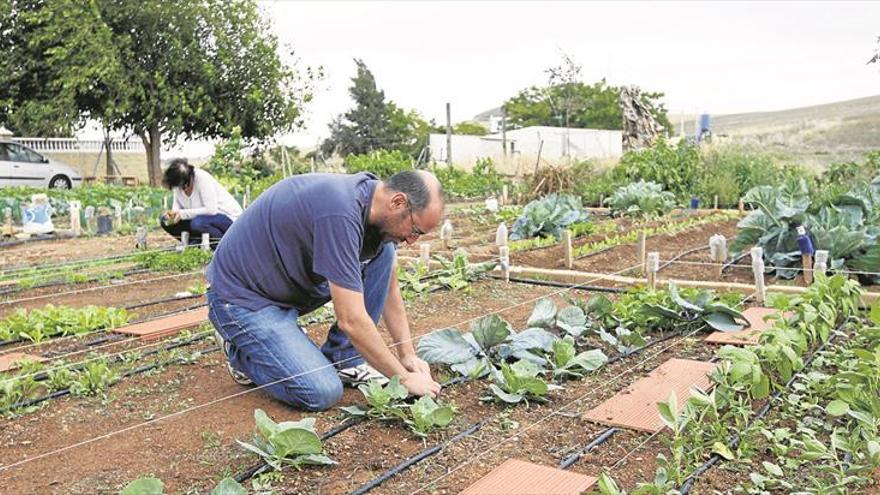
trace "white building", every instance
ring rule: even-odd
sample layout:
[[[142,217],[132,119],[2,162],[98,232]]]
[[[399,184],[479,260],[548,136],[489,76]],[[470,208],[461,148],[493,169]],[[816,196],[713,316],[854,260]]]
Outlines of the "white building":
[[[534,126],[508,131],[504,137],[499,133],[482,136],[452,135],[452,163],[469,171],[480,158],[491,158],[497,169],[508,174],[531,173],[540,157],[542,165],[551,164],[558,165],[576,161],[591,159],[602,161],[619,158],[622,154],[622,130],[579,129],[541,126]],[[431,158],[436,162],[447,162],[447,136],[443,134],[431,134],[429,140]],[[506,155],[503,143],[506,139]]]

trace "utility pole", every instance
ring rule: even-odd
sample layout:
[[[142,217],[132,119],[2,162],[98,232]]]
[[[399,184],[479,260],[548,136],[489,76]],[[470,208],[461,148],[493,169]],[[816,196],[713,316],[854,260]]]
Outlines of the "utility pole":
[[[447,164],[450,168],[452,165],[452,134],[451,111],[451,105],[448,101],[446,104],[446,119],[447,123],[446,127],[447,141]]]

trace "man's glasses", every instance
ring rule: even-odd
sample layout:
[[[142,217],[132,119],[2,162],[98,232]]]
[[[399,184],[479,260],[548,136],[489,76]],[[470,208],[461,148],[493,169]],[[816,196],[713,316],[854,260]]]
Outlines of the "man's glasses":
[[[411,203],[407,197],[407,208],[409,212],[411,221],[411,232],[410,236],[420,237],[426,234],[426,233],[422,231],[416,226],[413,215],[413,211]]]

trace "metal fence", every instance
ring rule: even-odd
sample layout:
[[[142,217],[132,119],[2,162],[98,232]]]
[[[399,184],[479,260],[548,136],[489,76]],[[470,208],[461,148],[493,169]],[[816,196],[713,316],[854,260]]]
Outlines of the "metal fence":
[[[11,137],[10,140],[29,147],[39,152],[53,153],[95,153],[100,152],[105,141],[101,140],[81,140],[74,138],[50,138],[28,137]],[[115,141],[110,142],[110,149],[115,153],[136,153],[144,151],[143,144],[137,140]]]

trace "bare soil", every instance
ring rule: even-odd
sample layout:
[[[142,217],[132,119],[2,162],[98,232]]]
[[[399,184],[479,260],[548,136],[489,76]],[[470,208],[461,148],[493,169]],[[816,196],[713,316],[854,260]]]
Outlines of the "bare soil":
[[[135,251],[135,235],[109,235],[98,237],[83,237],[71,239],[63,239],[47,241],[27,242],[6,248],[0,249],[0,270],[17,267],[24,265],[37,265],[49,262],[60,262],[114,255],[129,253]],[[149,249],[172,246],[177,242],[162,230],[153,230],[148,233],[148,245]]]

